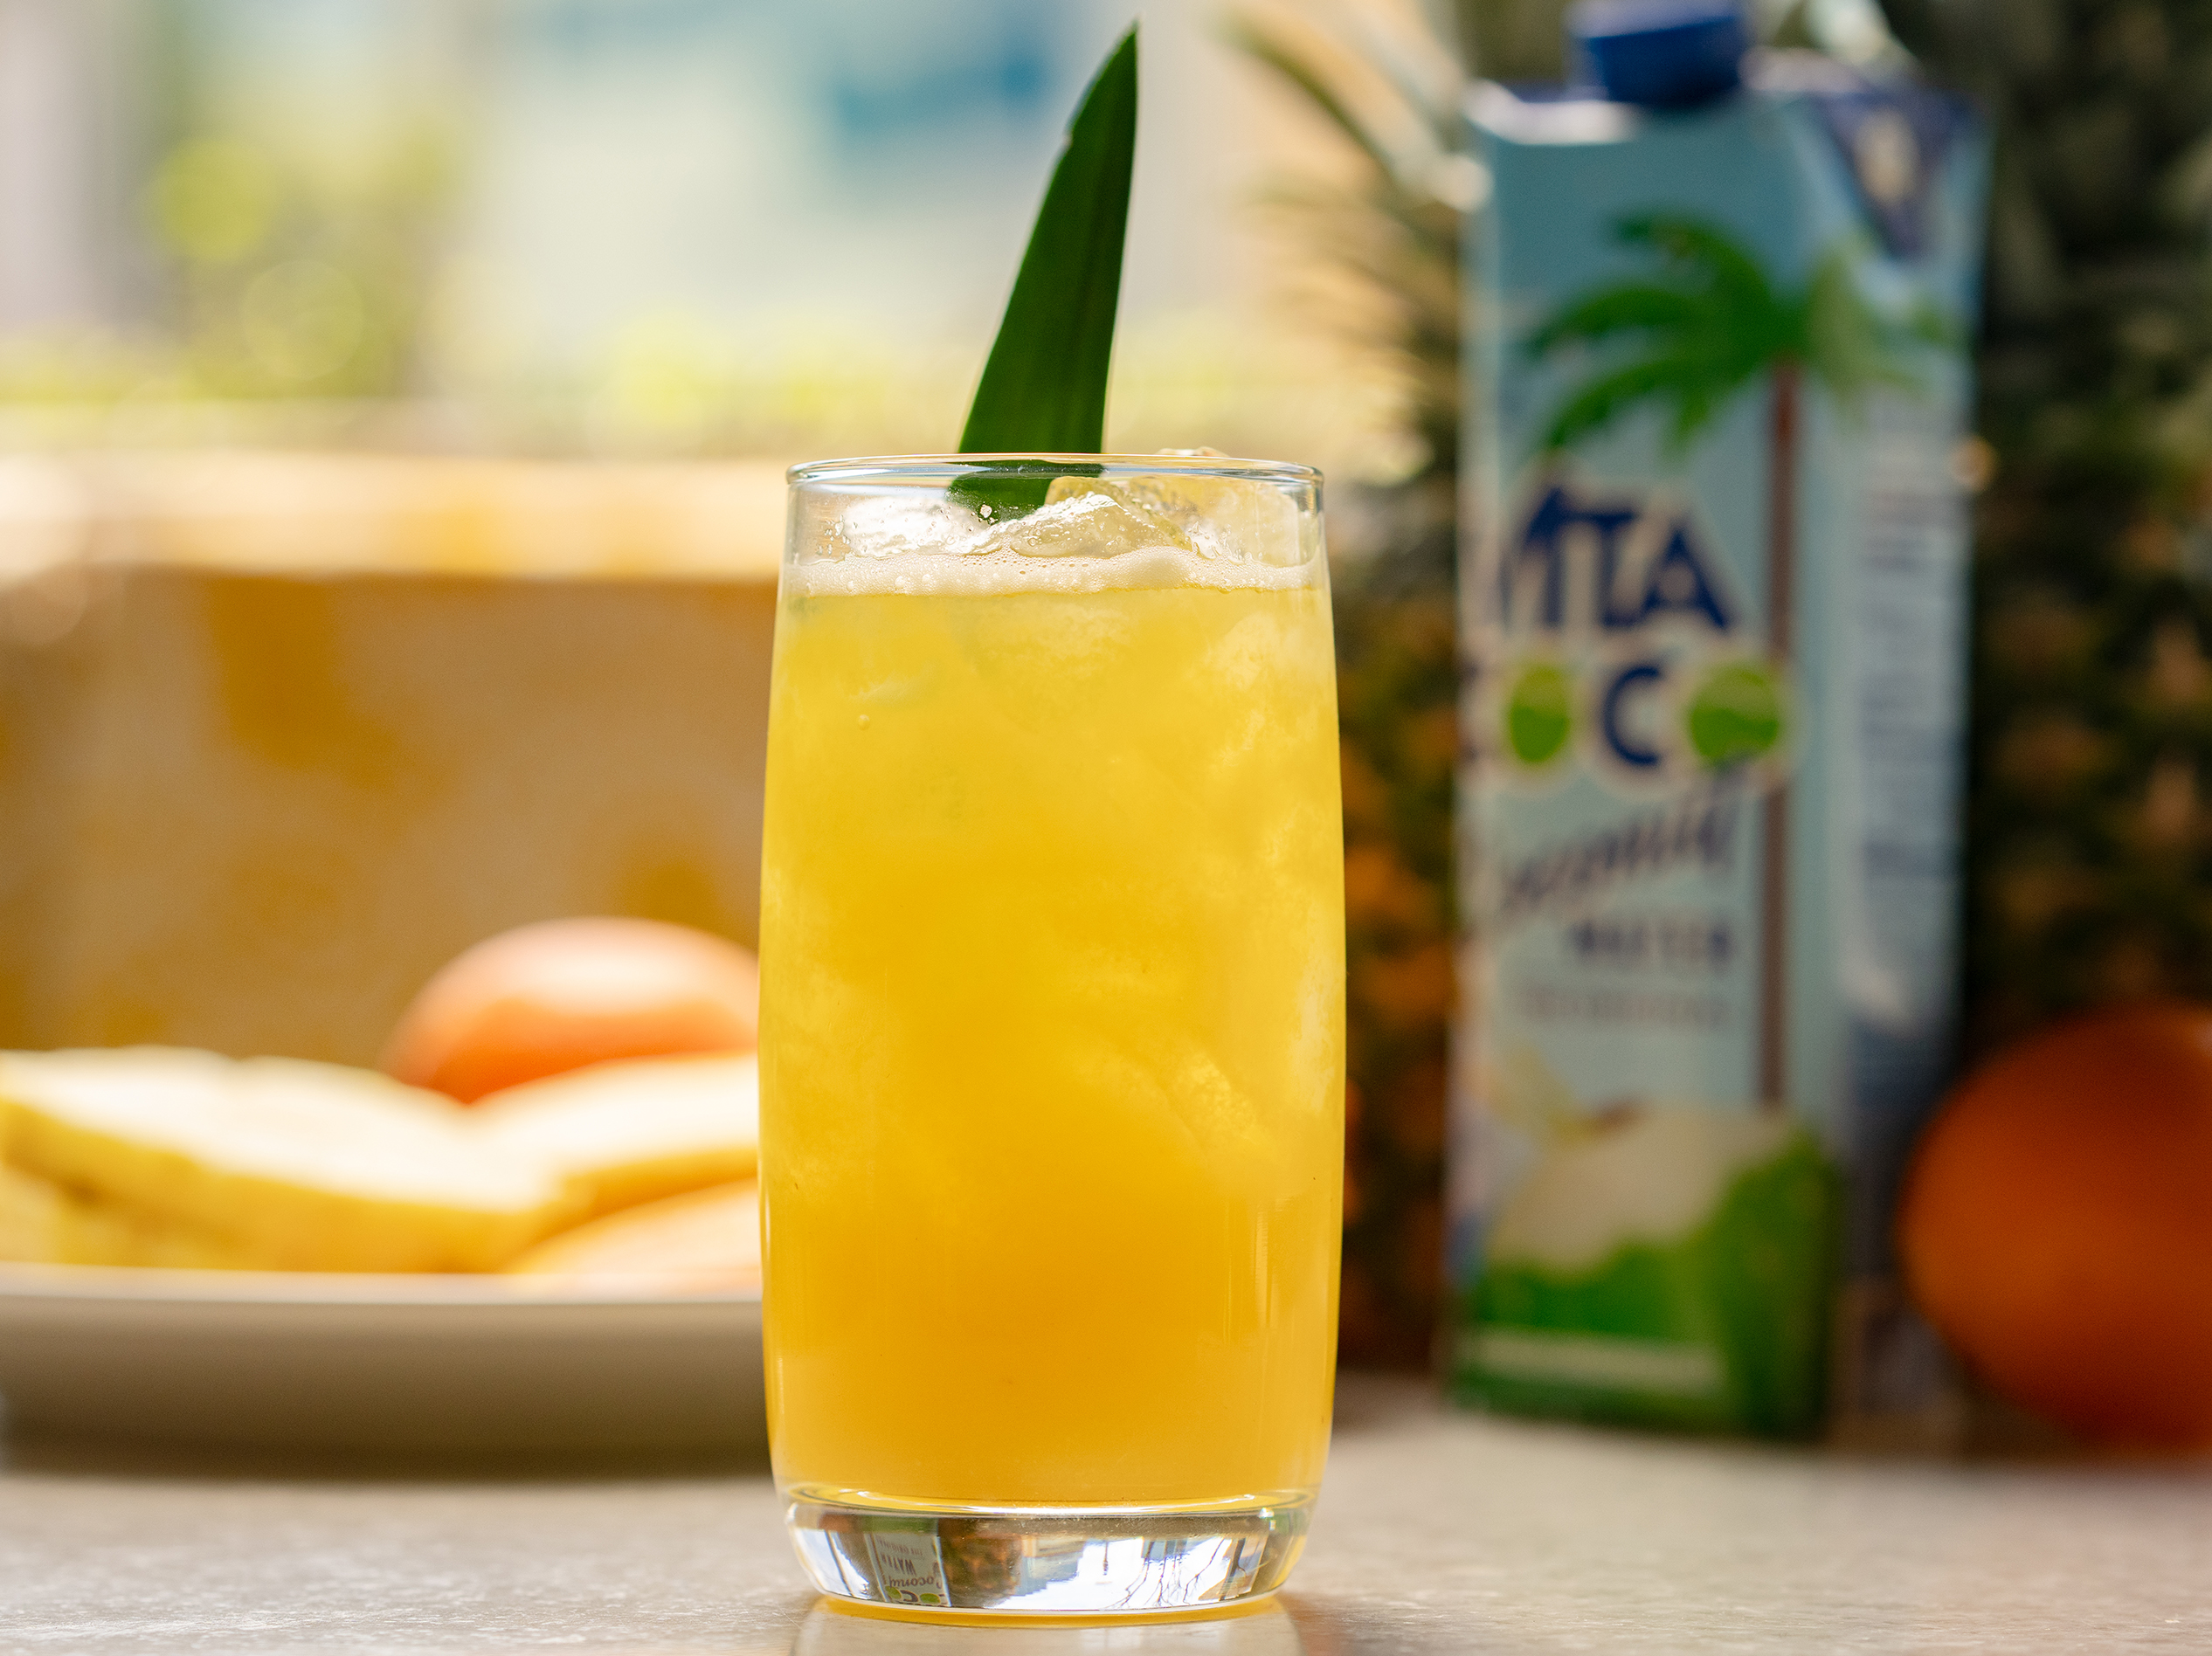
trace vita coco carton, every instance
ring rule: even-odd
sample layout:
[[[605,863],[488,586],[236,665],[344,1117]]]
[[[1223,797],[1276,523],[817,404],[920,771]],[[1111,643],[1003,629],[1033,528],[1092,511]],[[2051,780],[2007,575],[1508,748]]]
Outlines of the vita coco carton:
[[[1906,1420],[1940,1396],[1939,1361],[1894,1290],[1887,1212],[1904,1156],[1945,1077],[1951,1048],[1965,649],[1966,519],[1953,466],[1966,416],[1985,162],[1980,129],[1963,107],[1918,86],[1871,84],[1822,59],[1756,59],[1748,86],[1684,113],[1482,87],[1471,119],[1493,191],[1472,232],[1473,420],[1462,600],[1469,746],[1462,779],[1467,1018],[1456,1060],[1452,1238],[1460,1310],[1450,1364],[1458,1394],[1499,1408],[1792,1435],[1821,1425],[1835,1372],[1852,1413]]]

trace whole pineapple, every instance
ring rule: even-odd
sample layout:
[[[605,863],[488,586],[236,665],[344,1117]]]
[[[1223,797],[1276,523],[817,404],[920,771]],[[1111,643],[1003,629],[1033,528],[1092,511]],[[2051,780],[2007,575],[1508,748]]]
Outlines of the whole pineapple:
[[[1357,164],[1355,183],[1288,185],[1275,197],[1314,257],[1337,266],[1374,303],[1331,318],[1400,369],[1403,424],[1422,459],[1407,478],[1354,502],[1365,547],[1333,569],[1345,810],[1349,1063],[1345,1222],[1340,1356],[1353,1366],[1426,1367],[1431,1356],[1441,1294],[1443,1166],[1449,1031],[1454,1000],[1451,815],[1456,748],[1455,481],[1459,448],[1459,238],[1470,169],[1455,155],[1459,70],[1438,38],[1404,17],[1393,31],[1352,8],[1312,6],[1287,21],[1246,17],[1235,27],[1242,46],[1289,83],[1343,136]]]
[[[2212,827],[2203,800],[2212,766],[2212,4],[2201,0],[1884,0],[1893,32],[1939,76],[1977,95],[1999,131],[1978,417],[1987,478],[1977,511],[1967,960],[1969,1044],[1983,1047],[2082,1004],[2163,993],[2212,997]]]
[[[1392,520],[1390,537],[1366,563],[1343,570],[1335,590],[1344,802],[1348,1041],[1347,1157],[1340,1356],[1355,1366],[1427,1367],[1439,1317],[1444,1245],[1443,1181],[1450,1025],[1455,1004],[1451,822],[1457,728],[1451,482],[1448,473],[1401,486],[1400,498],[1383,503]]]

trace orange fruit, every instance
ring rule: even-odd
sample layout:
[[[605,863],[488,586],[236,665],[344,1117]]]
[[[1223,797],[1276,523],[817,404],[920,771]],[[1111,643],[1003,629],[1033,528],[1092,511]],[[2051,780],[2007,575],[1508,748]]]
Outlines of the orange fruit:
[[[1918,1146],[1902,1202],[1897,1234],[1908,1280],[1921,1307],[1972,1367],[2000,1394],[2092,1441],[2140,1446],[2212,1448],[2212,1009],[2152,1004],[2098,1011],[2050,1028],[2006,1050],[1957,1087]]]
[[[756,957],[740,946],[688,928],[634,918],[579,918],[528,924],[471,947],[436,974],[410,1004],[387,1046],[381,1066],[397,1079],[469,1102],[507,1087],[614,1059],[696,1053],[750,1052],[757,1045],[758,982]]]

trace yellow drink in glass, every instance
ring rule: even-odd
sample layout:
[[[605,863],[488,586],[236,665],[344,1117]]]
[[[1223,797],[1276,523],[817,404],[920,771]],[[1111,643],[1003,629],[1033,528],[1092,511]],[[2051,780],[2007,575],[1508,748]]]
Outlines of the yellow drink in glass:
[[[1331,637],[1312,473],[1220,462],[1129,461],[1061,482],[1041,511],[996,524],[942,498],[954,465],[901,465],[898,482],[833,466],[802,471],[776,635],[763,883],[763,1144],[769,1408],[776,1467],[808,1566],[827,1591],[968,1609],[1158,1609],[1268,1591],[1294,1559],[1328,1444],[1340,1223],[1343,1064],[1341,836]]]

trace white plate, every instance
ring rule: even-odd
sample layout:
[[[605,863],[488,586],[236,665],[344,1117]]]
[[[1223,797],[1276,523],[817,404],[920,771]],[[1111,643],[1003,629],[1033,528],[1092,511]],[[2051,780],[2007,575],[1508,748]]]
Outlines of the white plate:
[[[413,1452],[757,1452],[765,1441],[758,1295],[596,1296],[518,1290],[499,1278],[359,1276],[0,1265],[0,1390],[10,1431],[35,1436],[238,1447]]]

